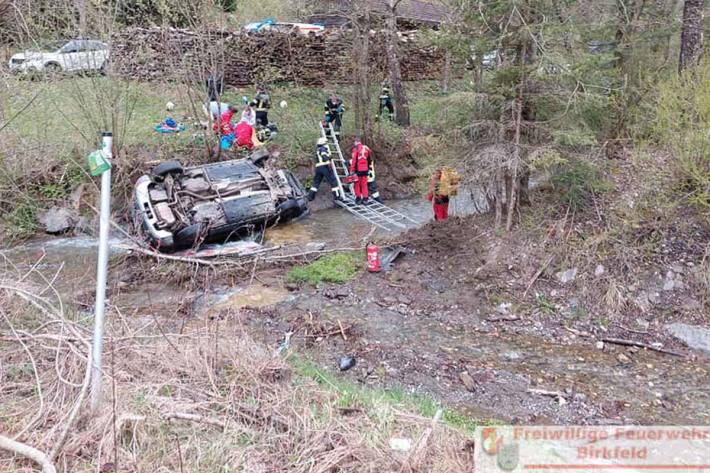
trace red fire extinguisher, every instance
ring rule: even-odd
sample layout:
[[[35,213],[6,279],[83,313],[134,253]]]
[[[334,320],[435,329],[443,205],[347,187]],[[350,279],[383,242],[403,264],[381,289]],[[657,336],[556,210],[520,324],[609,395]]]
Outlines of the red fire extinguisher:
[[[373,243],[369,243],[366,248],[368,264],[367,268],[369,272],[380,272],[381,268],[380,267],[379,247]]]

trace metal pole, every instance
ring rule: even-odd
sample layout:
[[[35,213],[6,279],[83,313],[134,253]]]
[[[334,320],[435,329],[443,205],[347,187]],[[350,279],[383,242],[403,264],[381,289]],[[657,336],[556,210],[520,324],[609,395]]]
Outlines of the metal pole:
[[[105,302],[109,248],[108,244],[109,236],[111,205],[111,167],[101,174],[101,187],[100,220],[95,307],[95,320],[92,350],[91,397],[91,410],[95,413],[101,402],[102,366],[102,355],[104,328]],[[110,163],[112,156],[112,132],[102,132],[102,150]]]

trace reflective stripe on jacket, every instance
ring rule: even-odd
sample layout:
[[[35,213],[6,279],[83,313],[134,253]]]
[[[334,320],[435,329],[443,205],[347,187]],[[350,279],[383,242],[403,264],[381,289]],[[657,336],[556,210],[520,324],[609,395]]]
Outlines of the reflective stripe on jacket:
[[[327,145],[317,146],[316,155],[316,159],[315,166],[317,167],[326,165],[330,164],[331,156],[331,151]]]
[[[262,94],[257,94],[252,102],[256,110],[260,112],[267,111],[270,107],[270,98],[268,94],[264,93]]]

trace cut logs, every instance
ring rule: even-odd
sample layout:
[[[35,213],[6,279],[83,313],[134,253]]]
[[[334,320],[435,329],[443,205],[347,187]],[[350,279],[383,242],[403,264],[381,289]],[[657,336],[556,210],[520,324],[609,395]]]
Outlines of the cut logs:
[[[185,29],[157,28],[128,28],[117,33],[111,40],[112,69],[122,77],[141,80],[170,80],[199,82],[211,71],[223,70],[225,84],[231,86],[247,86],[262,83],[290,82],[297,85],[318,86],[339,83],[350,83],[354,76],[349,58],[353,39],[349,32],[340,30],[319,36],[308,36],[275,32],[251,33],[217,30],[198,33]],[[402,72],[405,80],[425,80],[440,79],[443,70],[444,55],[441,50],[418,41],[416,31],[398,33]],[[374,77],[385,77],[387,68],[383,32],[372,31],[370,68]]]

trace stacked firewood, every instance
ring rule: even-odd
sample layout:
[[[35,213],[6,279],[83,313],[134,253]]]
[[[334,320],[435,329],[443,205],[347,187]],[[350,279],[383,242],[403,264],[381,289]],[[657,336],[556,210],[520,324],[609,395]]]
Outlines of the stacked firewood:
[[[247,86],[262,82],[267,83],[290,82],[298,85],[319,86],[335,83],[349,83],[353,80],[350,56],[352,39],[347,32],[335,35],[311,36],[273,32],[253,34],[225,31],[205,31],[199,34],[189,30],[169,28],[128,28],[114,36],[111,43],[111,52],[114,70],[121,76],[141,80],[183,80],[186,73],[193,78],[206,76],[206,71],[223,69],[225,84],[232,86]],[[399,49],[404,80],[423,80],[440,78],[443,67],[443,53],[435,48],[421,45],[410,35],[399,35]],[[370,67],[373,74],[384,77],[387,65],[386,61],[384,33],[374,31],[371,37]]]

